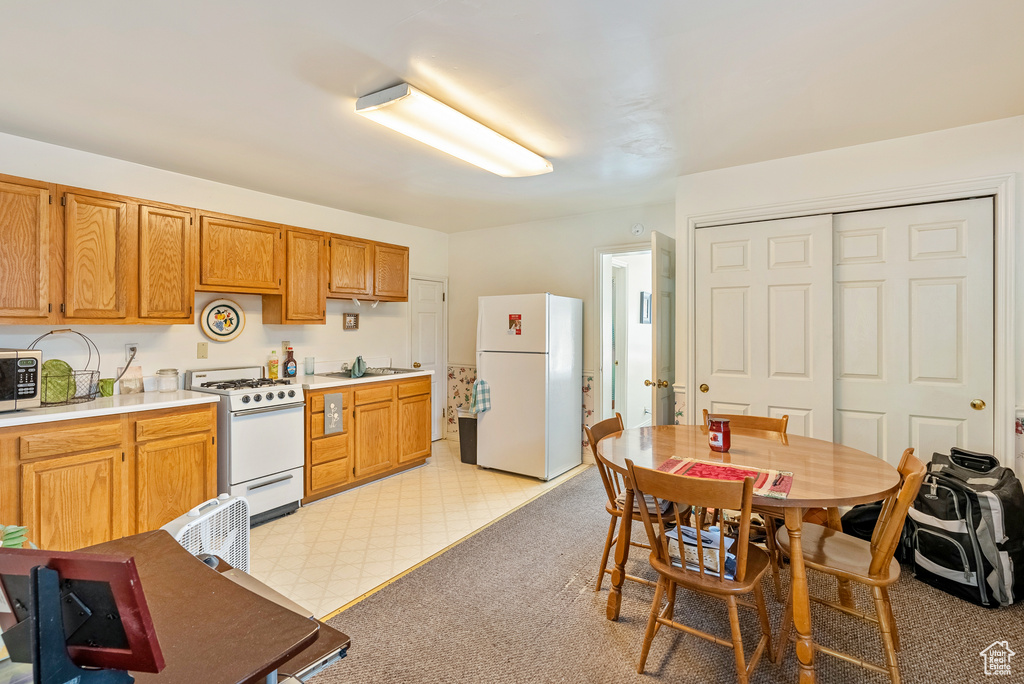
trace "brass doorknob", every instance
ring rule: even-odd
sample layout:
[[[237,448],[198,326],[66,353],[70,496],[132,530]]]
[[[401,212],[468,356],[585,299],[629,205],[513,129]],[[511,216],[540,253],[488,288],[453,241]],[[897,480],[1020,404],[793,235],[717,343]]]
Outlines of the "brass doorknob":
[[[699,386],[699,390],[703,393],[707,393],[709,390],[709,386],[706,384],[702,384]]]
[[[651,380],[647,379],[645,379],[644,384],[645,386],[649,387],[653,385],[654,384]]]
[[[413,365],[414,368],[419,368],[421,367],[421,363],[419,362],[414,362]]]
[[[971,408],[979,411],[984,409],[986,405],[985,401],[979,399],[975,399],[970,402]]]
[[[669,385],[668,381],[658,381],[657,383],[657,387],[662,388],[667,388]]]

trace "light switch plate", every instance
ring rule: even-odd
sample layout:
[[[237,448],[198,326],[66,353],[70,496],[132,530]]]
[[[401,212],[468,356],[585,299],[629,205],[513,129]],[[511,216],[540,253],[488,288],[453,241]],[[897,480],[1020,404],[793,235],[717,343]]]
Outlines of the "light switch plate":
[[[197,345],[197,359],[208,359],[208,347],[209,346],[207,342],[198,342]]]

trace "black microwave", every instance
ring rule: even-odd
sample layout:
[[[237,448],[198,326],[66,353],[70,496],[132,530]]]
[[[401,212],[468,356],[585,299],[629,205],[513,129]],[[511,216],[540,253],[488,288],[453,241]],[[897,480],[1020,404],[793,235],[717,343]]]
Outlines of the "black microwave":
[[[36,407],[40,406],[41,362],[41,350],[0,349],[0,411],[10,411]]]

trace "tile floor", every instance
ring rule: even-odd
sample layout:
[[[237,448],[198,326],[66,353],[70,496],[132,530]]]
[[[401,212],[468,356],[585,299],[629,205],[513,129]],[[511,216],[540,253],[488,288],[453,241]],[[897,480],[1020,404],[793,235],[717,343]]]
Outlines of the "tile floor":
[[[460,463],[458,442],[442,440],[433,444],[432,455],[426,465],[305,506],[293,514],[252,529],[250,573],[322,618],[546,490],[561,483],[587,466],[581,466],[549,482],[480,468]]]

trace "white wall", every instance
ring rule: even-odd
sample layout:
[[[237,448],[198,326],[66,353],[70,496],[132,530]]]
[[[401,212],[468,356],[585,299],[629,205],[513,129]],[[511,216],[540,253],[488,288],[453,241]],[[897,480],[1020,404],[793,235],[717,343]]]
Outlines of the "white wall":
[[[678,261],[677,378],[682,384],[686,367],[689,337],[686,316],[689,291],[687,228],[690,223],[720,212],[773,213],[773,207],[802,202],[818,205],[828,197],[835,207],[854,204],[860,195],[1016,173],[1011,189],[1016,205],[1010,220],[1015,239],[1015,256],[1018,269],[1024,265],[1024,240],[1020,236],[1023,225],[1020,206],[1024,184],[1024,117],[1016,117],[925,134],[679,177],[677,182],[676,215]],[[1024,342],[1024,277],[1014,282],[1015,305],[1009,327],[1015,331],[1018,347]],[[1014,379],[1017,398],[1024,396],[1024,364],[1018,362]]]
[[[641,254],[619,256],[615,258],[616,263],[622,263],[628,268],[627,300],[628,304],[627,329],[627,363],[628,367],[627,414],[623,416],[627,428],[650,425],[652,421],[652,390],[643,384],[643,379],[653,379],[652,354],[652,324],[640,324],[640,292],[652,293],[652,270],[651,253]]]
[[[650,231],[655,230],[672,236],[675,222],[672,203],[623,209],[458,233],[449,236],[450,283],[449,322],[449,365],[475,365],[475,347],[477,300],[479,296],[544,292],[579,298],[584,301],[584,369],[595,370],[597,354],[595,296],[595,248],[615,245],[650,244]],[[639,239],[628,231],[636,223],[642,223],[647,229]]]
[[[10,135],[0,134],[0,173],[172,203],[410,246],[410,270],[413,274],[443,276],[448,274],[448,236],[440,232],[257,192]],[[73,326],[96,341],[103,357],[102,376],[110,376],[124,360],[124,343],[139,342],[139,360],[147,377],[163,367],[176,367],[181,370],[264,363],[270,351],[284,340],[292,341],[298,360],[310,354],[324,361],[350,360],[359,354],[370,357],[391,357],[396,365],[409,364],[409,308],[407,303],[381,303],[376,309],[346,301],[328,300],[328,324],[296,326],[262,325],[261,298],[255,295],[196,293],[196,312],[216,297],[225,296],[238,302],[247,314],[246,328],[236,340],[224,343],[208,341],[196,324],[168,326]],[[50,326],[3,326],[0,330],[0,347],[24,347]],[[44,355],[63,358],[76,367],[85,364],[84,347],[74,342],[45,343]],[[341,312],[360,312],[359,331],[342,330]],[[196,342],[210,342],[209,359],[196,360]]]

